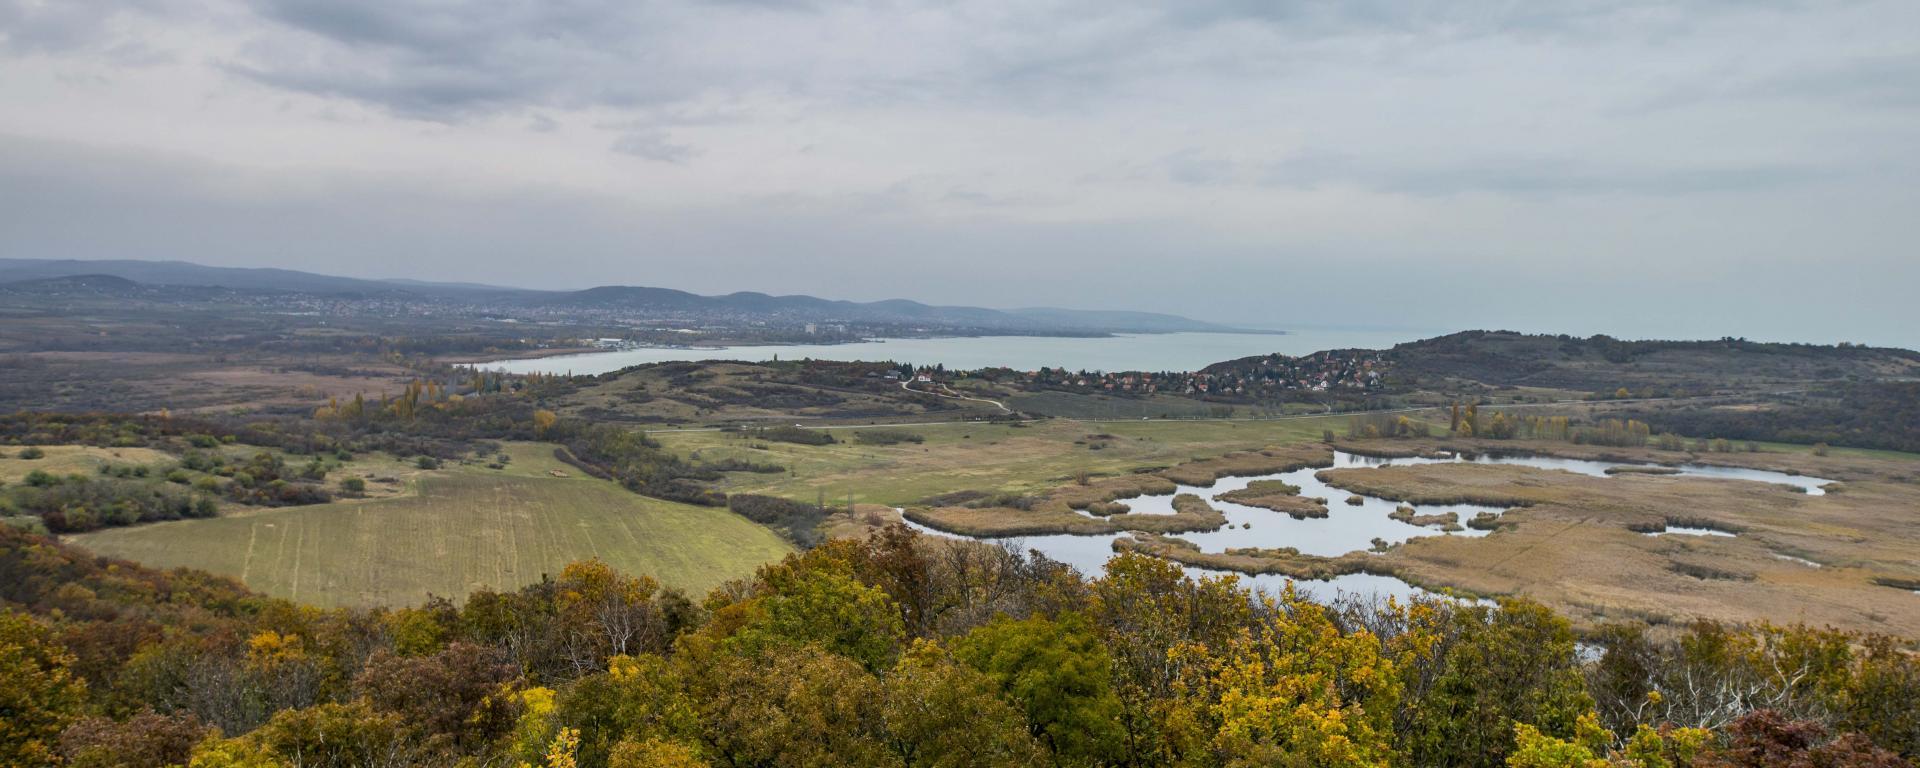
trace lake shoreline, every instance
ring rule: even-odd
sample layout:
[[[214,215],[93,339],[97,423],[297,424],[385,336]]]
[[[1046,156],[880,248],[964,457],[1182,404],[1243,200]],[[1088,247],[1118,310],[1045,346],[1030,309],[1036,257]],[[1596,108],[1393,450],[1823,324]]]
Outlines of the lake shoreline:
[[[957,370],[1004,368],[1033,371],[1043,367],[1095,371],[1191,371],[1224,361],[1273,354],[1300,356],[1333,349],[1382,349],[1421,338],[1424,332],[1322,329],[1256,332],[1186,332],[1115,334],[1095,337],[1022,335],[895,337],[843,342],[694,346],[630,346],[573,354],[511,355],[483,361],[464,360],[459,363],[486,370],[513,373],[596,375],[652,363],[727,360],[750,362],[805,359],[876,362],[889,361]]]

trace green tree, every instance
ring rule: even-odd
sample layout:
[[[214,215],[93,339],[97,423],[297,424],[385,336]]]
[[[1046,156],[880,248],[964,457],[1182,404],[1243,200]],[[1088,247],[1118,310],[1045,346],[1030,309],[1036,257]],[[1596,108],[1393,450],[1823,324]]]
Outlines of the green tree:
[[[1026,730],[1023,715],[999,698],[996,682],[981,672],[955,663],[937,644],[923,639],[904,655],[885,681],[884,721],[891,746],[907,765],[917,768],[964,768],[974,766],[1021,766],[1034,764],[1042,750]]]
[[[753,599],[742,606],[746,614],[745,626],[726,642],[736,649],[750,654],[777,645],[813,644],[824,650],[856,660],[870,671],[884,669],[890,662],[904,634],[901,616],[885,592],[858,582],[842,568],[810,567],[795,569],[769,569],[777,574],[769,580],[770,593]]]
[[[659,656],[648,654],[635,657],[617,656],[610,661],[606,672],[585,676],[566,689],[559,700],[555,719],[579,730],[578,760],[583,767],[592,768],[608,764],[616,745],[623,740],[674,740],[693,737],[698,733],[696,712],[677,671]]]
[[[1474,606],[1457,609],[1436,656],[1439,673],[1429,688],[1415,701],[1406,741],[1411,759],[1418,765],[1499,766],[1513,749],[1517,724],[1527,724],[1552,737],[1571,738],[1580,716],[1594,709],[1575,657],[1574,638],[1569,622],[1543,606],[1524,600],[1502,600],[1498,607]]]
[[[1095,764],[1116,756],[1123,734],[1117,722],[1122,707],[1111,686],[1112,659],[1085,615],[1067,612],[1055,620],[1037,616],[1019,621],[1001,615],[959,639],[954,646],[954,657],[987,675],[1024,714],[1029,732],[1050,747],[1060,760],[1073,764]]]

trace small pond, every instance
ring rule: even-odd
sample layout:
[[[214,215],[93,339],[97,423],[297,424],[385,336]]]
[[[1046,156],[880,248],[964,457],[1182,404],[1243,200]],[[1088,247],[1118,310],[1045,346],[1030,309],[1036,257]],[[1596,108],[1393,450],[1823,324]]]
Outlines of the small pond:
[[[1679,535],[1717,537],[1736,537],[1734,533],[1710,528],[1668,525],[1663,531],[1647,532],[1643,535],[1654,536]]]

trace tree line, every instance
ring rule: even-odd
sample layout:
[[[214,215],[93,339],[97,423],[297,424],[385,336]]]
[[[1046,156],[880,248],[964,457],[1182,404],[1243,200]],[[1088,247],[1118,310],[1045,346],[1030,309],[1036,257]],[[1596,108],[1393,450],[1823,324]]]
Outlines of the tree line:
[[[1121,554],[1095,579],[1018,550],[922,537],[896,525],[865,540],[832,540],[697,599],[589,560],[515,591],[475,591],[458,604],[439,598],[413,608],[319,609],[259,596],[226,579],[103,560],[45,538],[0,530],[0,738],[0,764],[130,766],[573,766],[1511,766],[1538,767],[1907,766],[1920,752],[1920,663],[1900,641],[1804,627],[1605,627],[1582,645],[1565,618],[1521,598],[1483,604],[1439,598],[1318,604],[1293,593],[1252,595],[1232,576],[1192,578],[1165,560]]]

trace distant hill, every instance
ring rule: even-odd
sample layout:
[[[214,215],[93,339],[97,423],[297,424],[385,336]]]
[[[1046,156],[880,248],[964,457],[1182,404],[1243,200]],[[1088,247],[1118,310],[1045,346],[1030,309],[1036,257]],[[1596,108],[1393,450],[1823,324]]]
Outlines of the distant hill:
[[[203,300],[221,295],[232,295],[235,290],[219,287],[171,286],[148,284],[113,275],[95,274],[34,278],[0,283],[0,295],[19,295],[43,298],[54,297],[73,297],[159,301]]]
[[[106,294],[118,294],[139,291],[142,287],[140,283],[117,276],[93,274],[34,278],[0,283],[0,290],[15,292],[36,291],[81,291]]]
[[[178,261],[0,259],[0,281],[10,282],[35,279],[89,275],[117,277],[145,284],[183,286],[211,286],[244,290],[265,290],[316,293],[364,293],[372,291],[390,292],[404,290],[400,285],[378,281],[329,276],[286,269],[213,267]]]
[[[778,296],[753,292],[708,296],[667,288],[627,286],[602,286],[576,291],[540,291],[467,283],[356,279],[283,269],[214,267],[178,261],[0,259],[0,285],[63,278],[116,278],[144,285],[214,287],[245,291],[268,291],[369,296],[415,296],[517,307],[549,309],[614,310],[688,317],[746,317],[793,322],[887,323],[973,331],[1078,333],[1243,332],[1234,328],[1172,315],[1139,312],[1045,308],[1002,310],[961,306],[939,306],[901,299],[861,303],[799,295]]]
[[[1389,353],[1399,373],[1430,380],[1472,381],[1494,386],[1528,386],[1591,391],[1648,387],[1725,390],[1786,389],[1812,382],[1920,377],[1920,352],[1891,348],[1756,342],[1743,339],[1696,341],[1628,341],[1605,336],[1582,337],[1527,334],[1505,331],[1468,331],[1398,345]]]

